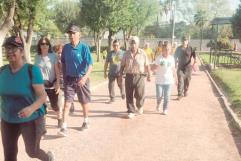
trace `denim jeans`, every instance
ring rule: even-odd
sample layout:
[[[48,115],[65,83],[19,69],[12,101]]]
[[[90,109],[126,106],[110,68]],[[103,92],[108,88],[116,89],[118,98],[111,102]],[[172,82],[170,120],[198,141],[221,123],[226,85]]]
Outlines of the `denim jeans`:
[[[162,97],[163,99],[163,110],[167,110],[168,106],[169,98],[170,100],[171,88],[171,84],[156,84],[156,94],[157,104],[160,104]]]
[[[2,142],[4,151],[4,155],[5,161],[17,161],[18,145],[18,140],[20,135],[22,135],[24,142],[26,151],[28,155],[32,158],[37,158],[43,161],[48,161],[49,159],[48,154],[41,149],[40,148],[40,143],[41,137],[45,131],[45,124],[44,117],[41,117],[37,119],[29,122],[23,123],[9,123],[3,120],[1,120],[1,126]]]

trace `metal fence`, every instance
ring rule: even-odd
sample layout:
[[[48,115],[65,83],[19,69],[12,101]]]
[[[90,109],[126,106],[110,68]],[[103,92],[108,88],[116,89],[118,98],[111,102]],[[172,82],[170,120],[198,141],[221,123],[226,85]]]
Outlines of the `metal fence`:
[[[229,50],[231,51],[210,51],[209,56],[209,62],[211,65],[212,63],[214,68],[216,67],[220,67],[237,68],[241,68],[241,54],[240,52],[236,52]]]

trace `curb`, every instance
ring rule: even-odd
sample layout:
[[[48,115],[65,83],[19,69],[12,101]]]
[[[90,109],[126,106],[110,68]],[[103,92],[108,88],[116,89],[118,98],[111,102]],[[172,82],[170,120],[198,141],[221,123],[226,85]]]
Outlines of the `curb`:
[[[231,105],[230,103],[225,96],[216,83],[210,74],[210,73],[206,68],[202,60],[199,55],[198,53],[198,57],[201,63],[201,64],[204,68],[204,70],[212,84],[214,86],[218,93],[225,108],[225,109],[232,118],[232,119],[234,122],[237,128],[241,131],[241,122],[238,117],[233,111],[230,106]]]

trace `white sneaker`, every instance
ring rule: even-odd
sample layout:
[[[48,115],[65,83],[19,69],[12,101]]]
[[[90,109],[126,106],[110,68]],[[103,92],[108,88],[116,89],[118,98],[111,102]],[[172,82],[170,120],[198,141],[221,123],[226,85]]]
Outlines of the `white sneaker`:
[[[136,116],[135,115],[134,113],[133,113],[128,113],[128,118],[131,119]]]
[[[160,109],[160,104],[157,104],[156,109],[157,112],[160,112],[161,108]]]
[[[168,111],[167,113],[167,110],[164,110],[163,113],[165,115],[167,115]]]
[[[142,107],[140,108],[139,108],[137,112],[138,112],[139,115],[143,114],[143,107]]]
[[[60,136],[65,137],[67,136],[67,128],[61,128],[60,131],[59,130],[57,134]]]

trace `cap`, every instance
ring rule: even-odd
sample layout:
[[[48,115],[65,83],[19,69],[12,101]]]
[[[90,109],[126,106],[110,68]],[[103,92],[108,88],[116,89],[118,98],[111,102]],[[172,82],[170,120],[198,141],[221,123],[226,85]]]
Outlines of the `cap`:
[[[24,45],[20,37],[16,36],[12,36],[8,38],[7,38],[3,44],[3,46],[12,45],[19,47],[24,48]]]
[[[80,32],[80,28],[78,26],[74,25],[70,25],[67,31],[67,33],[72,32],[76,33],[74,32]]]
[[[135,43],[139,44],[139,38],[137,36],[134,36],[130,37],[130,43],[134,41]]]
[[[185,36],[183,36],[181,40],[184,41],[188,40],[189,39]]]

